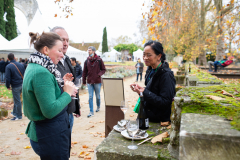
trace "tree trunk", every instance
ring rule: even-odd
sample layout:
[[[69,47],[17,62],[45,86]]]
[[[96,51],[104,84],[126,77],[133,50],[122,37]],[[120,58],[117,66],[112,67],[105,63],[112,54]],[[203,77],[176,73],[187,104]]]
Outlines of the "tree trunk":
[[[205,45],[204,41],[205,37],[204,39],[205,27],[205,18],[206,12],[205,7],[204,0],[201,0],[201,17],[200,28],[201,26],[200,31],[200,44],[198,45],[202,46],[200,48],[200,54],[198,58],[198,65],[200,66],[204,65],[204,67],[207,63],[206,57],[206,53],[204,49],[204,43]]]

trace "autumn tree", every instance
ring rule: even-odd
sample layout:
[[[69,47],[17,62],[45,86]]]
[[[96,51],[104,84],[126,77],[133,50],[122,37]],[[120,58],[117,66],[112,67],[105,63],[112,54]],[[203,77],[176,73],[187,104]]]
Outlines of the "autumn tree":
[[[6,17],[7,21],[5,26],[6,32],[5,38],[10,41],[11,40],[17,37],[18,36],[17,33],[17,27],[15,19],[14,1],[15,0],[5,0],[5,2],[4,9],[7,14]]]
[[[102,40],[103,38],[102,43],[102,53],[108,52],[108,46],[107,37],[107,33],[106,26],[103,31],[103,35]]]
[[[4,38],[5,36],[5,28],[4,13],[4,0],[0,0],[0,33]]]

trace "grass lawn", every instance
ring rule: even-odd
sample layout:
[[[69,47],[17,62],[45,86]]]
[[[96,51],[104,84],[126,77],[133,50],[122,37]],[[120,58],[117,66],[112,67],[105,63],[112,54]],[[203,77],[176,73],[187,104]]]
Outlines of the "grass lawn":
[[[121,63],[123,62],[104,62],[105,65],[114,65],[127,66],[136,66],[134,65],[138,62],[128,61],[124,61],[126,62]]]
[[[13,98],[12,93],[12,91],[8,90],[5,85],[0,85],[0,98]]]

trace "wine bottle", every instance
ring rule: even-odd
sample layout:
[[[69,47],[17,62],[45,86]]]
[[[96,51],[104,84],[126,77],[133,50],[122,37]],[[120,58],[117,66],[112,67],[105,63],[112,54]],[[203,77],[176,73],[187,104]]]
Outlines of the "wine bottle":
[[[189,64],[189,74],[191,71],[191,64]]]
[[[149,118],[148,118],[144,109],[144,99],[142,91],[140,94],[140,107],[138,115],[139,123],[139,129],[145,130],[149,128]]]

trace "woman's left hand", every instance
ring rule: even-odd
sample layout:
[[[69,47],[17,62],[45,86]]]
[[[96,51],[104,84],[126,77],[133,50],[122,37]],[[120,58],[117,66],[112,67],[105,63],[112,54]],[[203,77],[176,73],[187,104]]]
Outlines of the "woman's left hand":
[[[138,93],[139,94],[144,91],[145,88],[142,87],[137,84],[131,84],[130,86],[133,91]]]
[[[74,78],[72,74],[73,73],[68,73],[66,74],[65,74],[63,78],[64,82],[67,81],[72,81]]]

